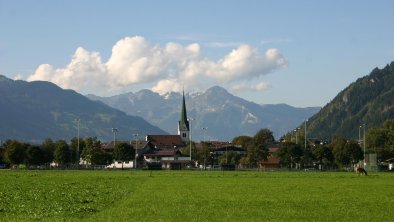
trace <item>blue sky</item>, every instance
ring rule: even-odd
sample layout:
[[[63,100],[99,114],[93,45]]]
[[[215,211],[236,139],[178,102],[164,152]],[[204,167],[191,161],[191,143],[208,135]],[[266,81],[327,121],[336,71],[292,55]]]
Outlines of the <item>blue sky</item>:
[[[394,1],[351,1],[314,1],[308,0],[290,1],[216,1],[212,0],[186,1],[124,1],[86,0],[82,1],[68,0],[40,0],[34,1],[0,0],[0,74],[15,79],[52,81],[64,88],[71,88],[83,94],[112,95],[147,88],[163,93],[170,90],[180,91],[184,87],[186,92],[198,92],[214,85],[223,86],[235,95],[260,104],[286,103],[297,107],[324,106],[340,91],[356,79],[366,75],[375,67],[382,67],[394,60],[394,12]]]

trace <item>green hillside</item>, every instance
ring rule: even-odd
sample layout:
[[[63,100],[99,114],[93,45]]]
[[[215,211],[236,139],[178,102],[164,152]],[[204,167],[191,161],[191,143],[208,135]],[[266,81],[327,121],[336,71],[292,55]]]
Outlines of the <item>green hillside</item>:
[[[330,139],[337,134],[349,138],[358,138],[359,126],[366,123],[367,128],[382,126],[385,120],[394,118],[394,61],[382,69],[376,68],[368,75],[351,84],[340,93],[318,113],[311,118],[308,123],[308,130],[310,137],[325,139]]]
[[[96,137],[104,141],[112,140],[113,137],[112,128],[118,128],[118,138],[125,140],[131,139],[133,133],[138,133],[142,136],[148,134],[162,134],[166,132],[150,124],[140,117],[126,115],[125,113],[110,107],[100,102],[95,102],[71,90],[64,90],[52,83],[42,81],[28,82],[19,80],[15,81],[0,75],[0,140],[15,139],[32,142],[39,142],[47,138],[58,139],[69,139],[77,136],[77,128],[76,119],[80,118],[80,133],[81,137],[87,136]]]

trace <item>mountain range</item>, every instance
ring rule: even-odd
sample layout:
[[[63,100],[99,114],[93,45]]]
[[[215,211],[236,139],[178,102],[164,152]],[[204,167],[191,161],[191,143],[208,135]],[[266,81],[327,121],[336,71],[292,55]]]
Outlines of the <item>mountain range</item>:
[[[92,95],[84,96],[74,91],[61,89],[53,83],[42,81],[27,82],[20,80],[12,80],[0,75],[0,140],[11,139],[18,139],[24,141],[41,141],[47,138],[58,139],[68,139],[77,136],[77,128],[76,119],[80,119],[80,136],[95,136],[105,142],[113,139],[112,128],[118,128],[117,139],[130,140],[133,134],[137,133],[141,135],[152,134],[176,134],[182,103],[182,94],[173,92],[162,95],[148,90],[144,90],[108,97],[100,97]],[[254,135],[260,128],[267,128],[272,130],[276,139],[296,128],[305,120],[309,118],[307,125],[308,136],[328,140],[338,135],[348,138],[358,138],[360,126],[368,128],[381,126],[385,120],[394,118],[394,61],[382,69],[376,68],[368,75],[359,79],[340,92],[333,100],[323,107],[296,108],[285,104],[265,105],[257,104],[232,95],[222,87],[217,86],[210,88],[204,92],[185,95],[188,117],[195,119],[191,121],[193,140],[231,140],[234,136],[245,135]]]
[[[260,128],[267,128],[273,131],[275,138],[278,138],[294,128],[303,121],[319,111],[321,107],[297,108],[284,104],[268,105],[260,105],[235,96],[231,94],[225,89],[219,86],[214,86],[204,92],[185,95],[188,117],[192,119],[192,139],[197,141],[202,140],[221,140],[228,141],[239,135],[246,135],[253,136]],[[100,97],[93,95],[87,95],[87,97],[93,100],[98,100],[110,106],[123,111],[131,115],[139,116],[145,119],[151,123],[172,134],[177,134],[177,125],[180,115],[182,100],[182,94],[173,92],[162,95],[145,89],[134,93],[131,92],[109,97]]]
[[[368,129],[374,127],[381,127],[384,121],[390,119],[394,119],[394,62],[392,62],[382,69],[376,68],[368,75],[359,79],[351,84],[342,91],[318,113],[309,119],[307,127],[310,137],[320,138],[328,140],[338,135],[348,138],[358,139],[360,126],[366,127]]]
[[[127,115],[123,112],[110,107],[100,102],[90,100],[84,96],[71,90],[65,90],[50,82],[40,81],[28,82],[20,80],[15,81],[0,75],[0,140],[11,139],[16,139],[31,142],[39,142],[47,138],[55,139],[64,139],[68,140],[77,136],[77,124],[76,120],[80,119],[80,125],[79,129],[81,137],[88,136],[96,137],[103,141],[109,141],[113,139],[113,135],[112,128],[118,128],[117,138],[125,140],[129,140],[133,138],[133,133],[138,133],[142,135],[151,134],[165,134],[167,133],[149,123],[140,117]]]

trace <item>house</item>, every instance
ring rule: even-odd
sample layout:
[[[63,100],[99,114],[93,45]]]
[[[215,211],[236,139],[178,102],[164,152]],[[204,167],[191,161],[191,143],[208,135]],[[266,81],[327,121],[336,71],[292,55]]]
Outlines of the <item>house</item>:
[[[186,167],[190,168],[192,163],[189,156],[182,156],[181,152],[177,149],[169,148],[168,149],[164,148],[162,149],[154,149],[144,154],[144,160],[147,165],[152,164],[161,164],[162,169],[181,169]]]
[[[389,171],[394,171],[394,158],[389,158],[391,159],[388,159],[384,162],[388,163],[388,167]]]
[[[146,137],[146,141],[148,144],[148,146],[159,149],[175,149],[179,148],[187,146],[185,145],[187,144],[183,141],[181,136],[179,135],[147,135]]]
[[[189,156],[182,156],[180,149],[186,146],[187,142],[190,138],[190,127],[186,110],[185,97],[183,92],[182,106],[180,119],[178,122],[178,135],[148,135],[145,137],[145,141],[129,141],[137,150],[136,160],[137,158],[137,167],[140,168],[154,164],[156,166],[160,166],[164,169],[180,169],[186,167],[190,167],[192,163]],[[119,168],[123,165],[124,168],[134,168],[134,160],[129,161],[128,163],[114,160],[116,161],[109,166],[115,168]],[[113,151],[114,141],[103,145],[103,150],[110,153]],[[129,142],[127,141],[118,141],[121,142]]]
[[[280,162],[279,158],[276,157],[275,153],[278,151],[279,147],[273,145],[269,147],[269,154],[267,160],[260,162],[260,167],[267,168],[279,168],[280,166]]]
[[[143,154],[149,150],[150,149],[149,145],[147,141],[137,140],[133,141],[116,141],[115,144],[122,143],[128,143],[133,146],[134,149],[136,149],[136,156],[134,159],[123,161],[115,160],[110,164],[106,167],[109,168],[113,169],[124,168],[136,168],[134,163],[136,159],[137,161],[137,166],[141,166],[141,162],[143,159]],[[107,153],[112,154],[114,147],[114,142],[110,141],[112,142],[102,144],[102,149]]]

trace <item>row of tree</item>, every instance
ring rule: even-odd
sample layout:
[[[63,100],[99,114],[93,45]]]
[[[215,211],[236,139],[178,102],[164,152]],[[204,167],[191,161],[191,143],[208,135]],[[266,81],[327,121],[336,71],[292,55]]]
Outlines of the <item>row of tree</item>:
[[[365,144],[367,153],[376,153],[378,161],[384,161],[391,158],[394,158],[394,119],[390,119],[385,121],[382,127],[380,127],[369,129],[367,134],[366,135],[366,139]]]
[[[78,141],[77,137],[72,139],[69,144],[63,140],[53,141],[50,139],[45,140],[41,145],[34,145],[26,143],[22,143],[16,140],[9,140],[2,144],[3,149],[0,149],[0,163],[13,165],[24,164],[31,166],[37,166],[48,165],[53,162],[60,166],[63,166],[69,164],[78,164],[81,160],[88,164],[97,165],[106,165],[110,163],[114,160],[118,160],[122,161],[126,160],[130,160],[134,158],[135,152],[134,147],[127,143],[117,143],[114,148],[112,153],[108,153],[104,151],[102,144],[97,138],[88,137]]]
[[[327,168],[333,168],[352,165],[364,159],[364,145],[366,153],[377,153],[378,163],[394,156],[394,120],[387,120],[381,128],[373,128],[368,130],[365,141],[348,140],[341,137],[334,138],[331,142],[314,144],[308,143],[302,143],[306,139],[301,130],[297,135],[289,134],[283,137],[280,143],[276,145],[272,132],[267,129],[262,129],[256,133],[253,137],[247,136],[239,136],[234,138],[232,143],[241,146],[247,150],[247,155],[241,155],[235,152],[229,152],[221,156],[216,156],[212,155],[215,148],[211,146],[209,142],[205,141],[201,142],[199,149],[192,141],[192,159],[204,164],[221,164],[226,163],[231,164],[242,165],[246,167],[257,167],[271,155],[275,155],[279,159],[282,166],[291,168],[295,166],[310,167],[318,165]],[[55,142],[49,139],[45,140],[41,145],[33,145],[19,142],[15,140],[8,140],[3,145],[4,149],[0,149],[0,163],[16,164],[25,163],[29,165],[41,165],[55,162],[60,165],[76,163],[81,159],[87,163],[94,165],[105,165],[115,160],[125,161],[133,159],[135,154],[134,147],[127,143],[118,143],[114,148],[112,154],[108,153],[103,150],[101,142],[96,138],[89,137],[78,141],[76,137],[72,139],[69,144],[63,140],[59,140]],[[276,153],[269,153],[269,146],[280,146]],[[182,152],[185,156],[190,154],[189,144],[186,148],[182,149]]]
[[[192,143],[192,159],[196,161],[200,164],[206,165],[227,164],[241,164],[246,167],[254,168],[259,166],[260,162],[267,159],[269,155],[269,145],[274,143],[274,139],[273,134],[270,130],[266,129],[260,129],[253,137],[247,136],[240,136],[233,139],[232,143],[240,146],[247,149],[247,155],[241,155],[236,152],[228,152],[220,156],[213,155],[216,148],[211,142],[207,141],[202,141],[197,148],[197,143]],[[189,143],[188,146],[181,150],[183,155],[190,155]]]
[[[277,152],[275,155],[279,158],[282,166],[286,166],[292,168],[295,166],[306,168],[314,168],[319,166],[322,169],[347,167],[357,163],[365,158],[364,157],[362,149],[358,142],[353,140],[347,140],[343,138],[337,137],[331,143],[307,144],[306,150],[304,145],[297,144],[293,142],[285,142],[281,143]]]

